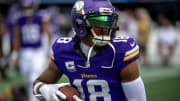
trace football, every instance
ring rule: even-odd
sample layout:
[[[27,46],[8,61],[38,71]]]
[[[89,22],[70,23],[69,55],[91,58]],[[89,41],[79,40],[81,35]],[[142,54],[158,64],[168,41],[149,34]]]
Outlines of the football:
[[[63,93],[64,94],[65,94],[67,98],[65,99],[67,100],[62,100],[60,97],[60,101],[74,101],[73,98],[74,95],[77,95],[80,99],[80,95],[77,89],[71,86],[65,86],[58,89]]]

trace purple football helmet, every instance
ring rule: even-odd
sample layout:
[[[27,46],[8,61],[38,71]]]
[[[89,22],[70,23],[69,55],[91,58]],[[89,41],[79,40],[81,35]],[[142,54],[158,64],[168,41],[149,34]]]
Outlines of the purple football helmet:
[[[107,28],[112,30],[111,33],[117,30],[118,29],[117,24],[118,16],[115,11],[115,8],[114,8],[109,0],[77,0],[73,7],[72,12],[71,10],[72,21],[72,25],[75,32],[79,39],[82,39],[88,35],[88,28]],[[99,21],[102,19],[103,17],[103,21]],[[102,17],[99,17],[100,16]],[[100,18],[97,18],[98,17]],[[88,20],[90,21],[87,21]]]

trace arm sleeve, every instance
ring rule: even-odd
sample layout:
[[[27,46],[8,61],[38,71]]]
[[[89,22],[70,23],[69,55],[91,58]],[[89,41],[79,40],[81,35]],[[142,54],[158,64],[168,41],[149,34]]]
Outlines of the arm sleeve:
[[[146,101],[146,96],[144,84],[141,78],[141,77],[136,78],[138,79],[129,82],[123,83],[122,82],[122,87],[126,97],[127,97],[128,101]]]

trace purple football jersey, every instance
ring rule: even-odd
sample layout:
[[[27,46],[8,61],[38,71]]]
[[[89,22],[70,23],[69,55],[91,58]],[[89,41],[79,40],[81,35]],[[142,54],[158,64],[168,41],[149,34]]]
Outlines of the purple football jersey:
[[[72,38],[59,38],[54,44],[52,48],[53,52],[52,53],[52,61],[54,61],[60,71],[62,71],[69,78],[71,85],[75,86],[79,90],[81,97],[84,101],[127,101],[127,98],[126,98],[122,88],[119,76],[122,69],[128,65],[131,62],[135,60],[139,57],[139,48],[133,38],[126,37],[122,36],[124,37],[117,37],[112,40],[110,44],[105,46],[104,49],[104,53],[102,54],[97,54],[94,56],[90,58],[90,66],[88,67],[86,66],[87,62],[87,58],[79,54],[74,47],[74,43]]]
[[[41,46],[42,30],[42,17],[38,16],[36,16],[30,19],[26,18],[27,17],[22,17],[18,19],[18,25],[20,29],[20,39],[21,47],[25,48],[26,47],[31,47],[36,48]]]

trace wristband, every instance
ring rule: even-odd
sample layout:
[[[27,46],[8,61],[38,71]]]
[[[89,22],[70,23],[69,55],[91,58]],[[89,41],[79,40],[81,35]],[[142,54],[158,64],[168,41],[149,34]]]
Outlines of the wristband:
[[[39,82],[35,84],[34,87],[33,91],[36,96],[38,93],[39,92],[37,92],[40,85],[45,84],[43,82]]]

